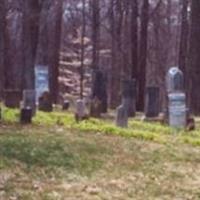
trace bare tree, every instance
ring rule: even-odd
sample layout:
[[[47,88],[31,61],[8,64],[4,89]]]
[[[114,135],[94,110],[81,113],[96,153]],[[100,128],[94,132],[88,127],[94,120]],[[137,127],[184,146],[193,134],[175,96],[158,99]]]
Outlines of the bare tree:
[[[200,1],[198,0],[192,0],[191,15],[191,27],[190,42],[189,53],[190,51],[189,59],[189,63],[190,63],[188,71],[190,78],[190,83],[187,82],[187,86],[189,83],[190,101],[190,105],[192,110],[194,114],[199,114],[200,112],[200,103],[199,105],[200,99],[199,87],[200,83],[200,70],[199,66],[200,60],[200,25],[199,27],[200,21]]]
[[[148,0],[144,0],[143,3],[141,15],[141,25],[140,38],[139,57],[139,91],[138,98],[137,107],[139,111],[143,111],[144,109],[144,97],[146,82],[146,73],[147,57],[147,53],[148,35],[148,31],[149,13],[149,2]]]
[[[6,12],[4,0],[2,0],[0,3],[0,98],[2,98],[3,91],[4,87],[4,80],[5,64],[5,28],[6,24],[4,23],[6,23],[5,19],[6,15],[5,10]]]
[[[182,12],[181,29],[180,43],[179,58],[179,64],[180,68],[184,73],[185,75],[186,71],[187,59],[188,47],[188,43],[189,29],[188,12],[189,0],[181,0],[182,8]]]

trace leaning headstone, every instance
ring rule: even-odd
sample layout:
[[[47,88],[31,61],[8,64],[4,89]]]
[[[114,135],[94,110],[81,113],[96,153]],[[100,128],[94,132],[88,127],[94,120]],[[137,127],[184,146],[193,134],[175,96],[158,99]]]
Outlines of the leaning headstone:
[[[63,102],[62,109],[64,111],[68,110],[70,106],[70,102],[67,100],[66,100]]]
[[[28,124],[32,123],[32,109],[29,107],[24,107],[26,108],[22,108],[20,114],[20,123],[23,124]]]
[[[80,99],[76,101],[76,107],[75,118],[77,122],[88,118],[87,112],[86,110],[86,106],[84,100]]]
[[[149,118],[153,118],[158,117],[159,113],[159,108],[160,110],[159,103],[159,87],[147,87],[146,90],[145,108],[145,117]]]
[[[46,112],[52,112],[53,110],[53,104],[51,96],[49,92],[47,91],[43,93],[42,96],[39,97],[39,110]]]
[[[129,118],[130,117],[131,117],[135,116],[136,108],[136,80],[134,79],[130,80],[123,80],[122,83],[122,103],[125,107],[127,110]]]
[[[183,93],[172,93],[168,95],[169,99],[169,124],[171,127],[180,128],[185,128],[186,126],[187,116],[186,99],[186,95]]]
[[[4,92],[4,102],[6,107],[11,108],[19,108],[20,106],[21,96],[21,92],[19,90],[15,90],[10,89],[6,90]]]
[[[168,93],[179,92],[183,92],[184,90],[184,77],[182,71],[177,67],[173,67],[171,68],[170,68],[167,74],[166,81],[167,87],[167,91]]]
[[[116,124],[116,126],[124,128],[127,128],[128,126],[128,113],[126,107],[124,105],[120,105],[117,109]]]
[[[30,107],[32,110],[32,114],[35,115],[36,111],[36,94],[35,90],[24,90],[23,93],[23,107],[25,108]]]

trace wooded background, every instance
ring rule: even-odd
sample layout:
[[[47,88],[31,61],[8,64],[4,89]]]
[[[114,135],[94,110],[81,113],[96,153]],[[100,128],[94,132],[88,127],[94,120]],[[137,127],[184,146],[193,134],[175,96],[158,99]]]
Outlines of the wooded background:
[[[121,86],[121,80],[133,78],[137,80],[137,110],[143,111],[144,107],[145,86],[159,86],[161,92],[160,99],[161,105],[160,110],[164,109],[165,101],[165,77],[169,67],[175,66],[179,66],[184,73],[185,79],[185,85],[188,96],[188,104],[195,115],[200,113],[200,19],[200,0],[194,0],[74,0],[0,0],[0,95],[2,100],[5,89],[10,89],[23,91],[23,89],[34,89],[34,69],[38,66],[43,66],[49,68],[49,82],[50,92],[54,102],[59,102],[66,98],[79,96],[89,96],[92,83],[92,71],[101,70],[104,74],[107,85],[108,103],[111,108],[114,108],[120,104]]]

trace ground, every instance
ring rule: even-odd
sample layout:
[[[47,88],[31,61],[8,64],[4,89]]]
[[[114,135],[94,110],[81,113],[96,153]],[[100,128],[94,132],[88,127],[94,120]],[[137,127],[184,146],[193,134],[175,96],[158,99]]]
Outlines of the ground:
[[[5,110],[5,119],[0,126],[0,200],[80,200],[121,200],[136,199],[140,200],[170,199],[190,200],[200,199],[200,154],[199,141],[200,133],[197,131],[188,133],[178,130],[172,130],[167,127],[156,124],[144,123],[137,121],[131,121],[128,130],[119,129],[107,122],[92,119],[88,122],[77,124],[73,121],[73,116],[64,114],[48,114],[40,113],[34,120],[33,125],[23,126],[16,123],[14,117],[18,115],[17,112],[12,112]],[[66,121],[60,119],[65,116]]]

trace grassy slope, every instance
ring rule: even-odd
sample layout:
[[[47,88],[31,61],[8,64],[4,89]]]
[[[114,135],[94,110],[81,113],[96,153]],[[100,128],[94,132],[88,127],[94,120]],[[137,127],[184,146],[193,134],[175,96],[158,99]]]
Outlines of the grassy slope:
[[[58,200],[89,199],[93,200],[98,199],[122,199],[200,199],[200,159],[199,155],[200,151],[199,147],[200,143],[200,132],[196,131],[187,133],[175,130],[156,124],[143,123],[138,121],[131,121],[128,129],[124,130],[116,127],[110,123],[93,119],[76,125],[71,114],[59,113],[46,114],[40,112],[34,120],[34,124],[30,126],[26,126],[22,127],[14,122],[17,120],[18,111],[13,111],[4,109],[4,121],[0,126],[0,200],[14,199],[25,200]]]

